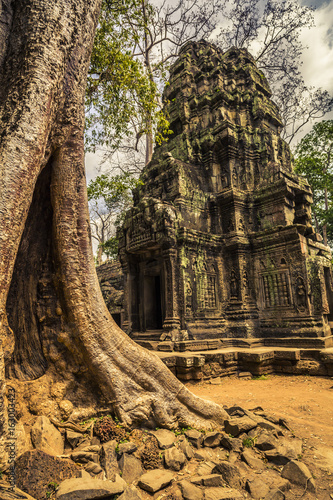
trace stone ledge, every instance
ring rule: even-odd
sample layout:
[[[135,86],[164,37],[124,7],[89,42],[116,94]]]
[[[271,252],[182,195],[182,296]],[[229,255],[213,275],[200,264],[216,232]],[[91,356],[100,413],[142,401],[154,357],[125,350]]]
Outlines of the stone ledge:
[[[186,352],[168,352],[154,351],[180,380],[202,380],[219,377],[234,375],[244,372],[250,372],[254,377],[269,373],[302,375],[333,376],[333,348],[317,349],[308,349],[263,347],[250,349],[229,347],[206,351]]]

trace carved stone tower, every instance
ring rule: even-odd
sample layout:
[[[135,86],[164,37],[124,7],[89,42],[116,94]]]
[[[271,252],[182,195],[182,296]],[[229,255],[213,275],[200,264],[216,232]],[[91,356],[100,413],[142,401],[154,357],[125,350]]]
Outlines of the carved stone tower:
[[[166,144],[156,148],[152,160],[145,168],[141,177],[143,184],[135,193],[134,207],[128,214],[120,234],[120,256],[125,276],[125,329],[129,332],[146,332],[164,339],[252,338],[327,337],[331,335],[330,322],[333,318],[333,290],[329,248],[323,245],[311,224],[311,191],[306,181],[292,172],[292,157],[288,146],[280,137],[282,122],[265,77],[256,67],[254,60],[246,50],[233,48],[223,53],[212,44],[202,41],[185,44],[171,70],[170,83],[164,92],[165,108],[173,133]]]

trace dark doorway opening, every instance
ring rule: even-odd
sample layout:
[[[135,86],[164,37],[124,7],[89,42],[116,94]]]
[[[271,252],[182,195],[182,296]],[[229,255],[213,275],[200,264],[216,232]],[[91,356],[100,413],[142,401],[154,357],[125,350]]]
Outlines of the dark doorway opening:
[[[114,320],[119,327],[121,327],[121,314],[119,313],[112,313],[112,316]]]
[[[161,291],[161,279],[159,275],[154,276],[144,276],[144,304],[145,326],[146,330],[151,330],[162,329],[163,320],[162,315],[162,307],[161,300],[162,302]]]

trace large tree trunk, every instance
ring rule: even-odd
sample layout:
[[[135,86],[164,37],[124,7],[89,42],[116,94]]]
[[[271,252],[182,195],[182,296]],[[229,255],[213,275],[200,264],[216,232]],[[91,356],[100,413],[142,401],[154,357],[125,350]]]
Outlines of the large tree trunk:
[[[101,404],[109,406],[125,424],[147,423],[171,428],[181,424],[210,429],[220,424],[227,414],[218,406],[195,397],[174,377],[159,359],[130,340],[114,322],[108,312],[100,291],[92,255],[84,164],[83,141],[84,116],[83,107],[86,78],[100,0],[2,0],[0,16],[0,224],[0,333],[5,354],[6,374],[23,391],[24,384],[29,384],[30,391],[37,390],[31,379],[44,389],[42,410],[60,416],[61,403],[70,399],[77,409],[70,417],[78,416],[86,400],[96,407]],[[44,385],[45,376],[49,376],[48,383]]]

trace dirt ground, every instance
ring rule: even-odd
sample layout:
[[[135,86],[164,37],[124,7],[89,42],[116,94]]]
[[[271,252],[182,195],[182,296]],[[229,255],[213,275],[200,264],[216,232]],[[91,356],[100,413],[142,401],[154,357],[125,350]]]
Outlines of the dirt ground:
[[[264,379],[252,379],[248,380],[237,378],[222,378],[211,383],[202,382],[194,383],[188,383],[187,387],[195,394],[201,397],[229,407],[236,404],[248,410],[260,406],[268,412],[280,415],[287,419],[296,436],[302,438],[304,443],[303,460],[316,478],[317,488],[317,498],[323,498],[319,491],[328,493],[333,499],[333,379],[329,378],[302,376],[287,376],[269,375]]]

